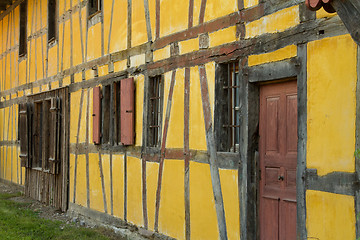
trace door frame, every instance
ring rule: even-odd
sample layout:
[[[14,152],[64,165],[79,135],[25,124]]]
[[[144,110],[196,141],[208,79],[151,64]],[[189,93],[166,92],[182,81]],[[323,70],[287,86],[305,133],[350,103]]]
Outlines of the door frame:
[[[296,195],[297,201],[297,239],[307,239],[306,222],[305,177],[306,159],[307,123],[307,51],[306,44],[300,44],[297,48],[298,56],[281,61],[248,67],[246,58],[239,59],[240,93],[241,119],[240,136],[240,159],[238,179],[239,189],[240,224],[241,228],[241,239],[259,239],[260,235],[259,220],[259,160],[259,121],[260,99],[260,87],[262,84],[279,82],[293,79],[297,79],[297,103],[298,115],[297,128],[298,126],[297,165],[296,185],[297,191]]]

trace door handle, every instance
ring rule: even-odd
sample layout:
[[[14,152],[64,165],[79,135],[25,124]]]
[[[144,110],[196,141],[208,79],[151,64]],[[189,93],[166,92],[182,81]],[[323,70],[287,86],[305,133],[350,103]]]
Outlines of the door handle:
[[[282,175],[278,176],[278,180],[284,181],[282,180],[284,180],[284,176],[280,176]]]

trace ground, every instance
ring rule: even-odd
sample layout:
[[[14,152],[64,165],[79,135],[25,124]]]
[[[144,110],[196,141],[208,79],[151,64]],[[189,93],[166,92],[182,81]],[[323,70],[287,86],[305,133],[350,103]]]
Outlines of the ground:
[[[90,239],[131,239],[136,240],[145,239],[136,232],[138,230],[128,226],[116,227],[103,225],[81,215],[73,213],[63,213],[60,211],[24,196],[22,188],[16,185],[3,182],[0,181],[0,233],[1,239]]]

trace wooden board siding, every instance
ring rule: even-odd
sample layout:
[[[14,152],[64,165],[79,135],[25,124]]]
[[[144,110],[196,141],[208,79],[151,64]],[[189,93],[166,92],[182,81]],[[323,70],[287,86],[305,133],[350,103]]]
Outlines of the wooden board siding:
[[[49,134],[55,138],[49,142],[54,146],[58,140],[60,146],[55,149],[55,153],[46,154],[48,149],[43,148],[42,153],[42,165],[36,166],[26,167],[25,195],[66,212],[68,205],[68,180],[69,162],[68,158],[69,154],[67,146],[68,142],[69,107],[68,88],[63,88],[58,90],[47,92],[49,93],[35,95],[30,97],[30,102],[44,101],[43,103],[48,99],[54,97],[58,99],[59,108],[61,103],[60,113],[62,118],[53,122],[59,125],[56,129],[56,126],[50,125],[51,129],[46,130],[42,133],[44,137],[52,130],[56,130],[53,135]],[[55,159],[50,161],[45,161],[46,156]],[[47,163],[51,164],[48,166],[45,164]],[[53,120],[52,116],[48,117]]]

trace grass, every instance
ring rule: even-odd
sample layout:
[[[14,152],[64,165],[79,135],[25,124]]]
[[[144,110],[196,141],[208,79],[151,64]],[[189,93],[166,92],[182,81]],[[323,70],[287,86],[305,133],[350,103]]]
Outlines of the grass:
[[[100,230],[78,227],[73,224],[66,224],[60,221],[54,221],[40,218],[37,212],[27,209],[28,203],[11,202],[10,198],[20,196],[20,194],[8,194],[0,193],[0,235],[1,240],[17,240],[24,239],[22,240],[43,239],[66,239],[72,240],[81,239],[95,239],[100,240],[110,239],[100,233]]]

